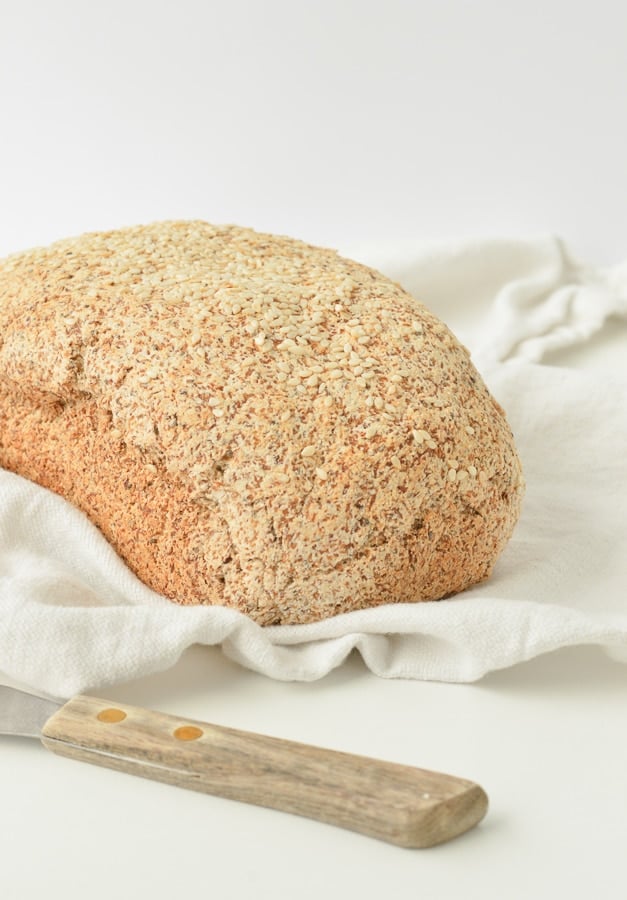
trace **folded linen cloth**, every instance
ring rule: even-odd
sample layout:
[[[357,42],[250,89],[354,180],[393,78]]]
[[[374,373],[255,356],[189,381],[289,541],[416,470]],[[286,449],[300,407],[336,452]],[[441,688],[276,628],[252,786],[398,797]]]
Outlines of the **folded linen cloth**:
[[[532,240],[490,240],[444,244],[361,248],[349,254],[377,267],[401,283],[445,321],[469,348],[491,391],[506,410],[523,462],[527,485],[522,517],[490,580],[441,602],[391,605],[346,614],[310,625],[261,628],[238,612],[218,607],[178,607],[148,589],[132,575],[90,521],[60,497],[0,469],[0,672],[41,692],[63,696],[167,669],[192,643],[219,644],[230,658],[265,675],[281,680],[312,680],[324,676],[357,647],[369,669],[380,676],[467,682],[558,647],[596,643],[627,663],[627,366],[622,355],[600,371],[547,364],[553,352],[592,339],[603,342],[607,319],[623,330],[627,315],[627,264],[599,270],[576,264],[557,237]],[[627,350],[627,329],[621,334]]]

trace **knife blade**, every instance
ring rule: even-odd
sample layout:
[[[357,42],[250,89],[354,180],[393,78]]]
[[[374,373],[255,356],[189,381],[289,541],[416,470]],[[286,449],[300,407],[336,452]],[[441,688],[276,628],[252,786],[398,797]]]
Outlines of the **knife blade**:
[[[404,847],[420,848],[442,843],[470,829],[484,817],[489,800],[480,785],[458,777],[252,733],[81,695],[66,702],[40,698],[6,686],[0,686],[0,734],[39,738],[46,748],[60,755],[198,791],[301,815],[348,829]]]

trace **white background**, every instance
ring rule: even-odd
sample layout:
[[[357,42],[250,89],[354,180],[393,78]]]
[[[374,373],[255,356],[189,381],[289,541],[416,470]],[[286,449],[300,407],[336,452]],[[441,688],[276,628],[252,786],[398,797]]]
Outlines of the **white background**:
[[[510,3],[499,0],[363,0],[178,2],[114,0],[104,3],[3,1],[0,44],[1,112],[0,171],[1,253],[87,230],[168,217],[200,217],[293,234],[322,244],[413,235],[429,239],[470,234],[559,232],[584,254],[611,260],[623,254],[627,220],[627,183],[625,113],[627,16],[620,0],[532,0]]]
[[[448,0],[421,2],[278,2],[8,2],[0,0],[0,255],[78,232],[173,217],[245,224],[336,247],[392,239],[560,233],[579,256],[596,263],[616,262],[627,254],[627,12],[622,2],[467,2]],[[491,811],[481,827],[434,851],[404,851],[322,825],[60,760],[22,739],[0,742],[0,894],[8,899],[121,897],[320,898],[324,897],[529,898],[621,897],[627,829],[627,670],[591,647],[564,651],[488,677],[474,686],[379,681],[355,658],[320,683],[278,684],[238,668],[213,649],[193,648],[171,672],[108,690],[106,696],[243,728],[447,771],[479,781],[491,795]]]

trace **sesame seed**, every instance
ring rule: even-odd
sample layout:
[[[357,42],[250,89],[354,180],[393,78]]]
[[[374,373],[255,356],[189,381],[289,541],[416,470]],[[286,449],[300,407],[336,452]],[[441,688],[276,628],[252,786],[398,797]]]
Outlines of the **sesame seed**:
[[[403,467],[402,466],[400,459],[396,456],[392,456],[390,461],[392,465],[395,469],[399,470]]]
[[[365,434],[366,438],[370,439],[376,435],[378,431],[379,426],[376,424],[372,424],[366,429]]]
[[[215,407],[219,406],[222,402],[221,398],[215,397],[211,397],[208,402],[209,406],[211,407]]]
[[[461,469],[457,471],[457,480],[460,481],[466,480],[468,477],[468,472],[465,470]]]
[[[327,479],[327,472],[322,468],[315,468],[315,473],[318,478],[323,481]]]
[[[219,407],[215,407],[212,411],[213,411],[213,415],[217,418],[224,416],[224,409],[223,409]]]
[[[474,435],[475,434],[475,430],[472,426],[468,425],[465,427],[465,431],[470,435]]]
[[[473,465],[469,465],[468,468],[468,472],[471,478],[475,478],[477,475],[477,470],[475,466]]]
[[[315,445],[306,445],[301,451],[301,456],[307,458],[311,457],[315,454],[316,450]]]
[[[447,477],[449,481],[453,482],[456,480],[457,472],[456,474],[456,469],[452,468],[451,467],[448,471]]]

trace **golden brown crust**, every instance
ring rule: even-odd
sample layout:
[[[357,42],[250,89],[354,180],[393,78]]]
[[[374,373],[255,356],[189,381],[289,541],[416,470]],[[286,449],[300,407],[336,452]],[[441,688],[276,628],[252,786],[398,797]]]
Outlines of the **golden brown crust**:
[[[444,325],[399,287],[374,271],[323,249],[234,227],[175,222],[85,236],[11,257],[0,264],[0,464],[60,493],[86,512],[139,577],[158,591],[180,603],[220,603],[240,609],[262,624],[308,622],[348,610],[384,603],[436,599],[468,587],[488,576],[518,517],[522,490],[520,465],[504,415],[488,393],[466,353]]]

